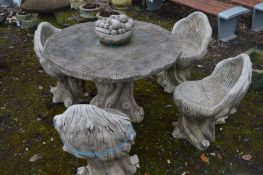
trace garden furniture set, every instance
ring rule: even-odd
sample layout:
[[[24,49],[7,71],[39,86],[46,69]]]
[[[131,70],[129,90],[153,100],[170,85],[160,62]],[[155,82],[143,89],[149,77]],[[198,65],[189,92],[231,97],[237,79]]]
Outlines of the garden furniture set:
[[[133,81],[151,76],[172,66],[181,53],[181,48],[177,39],[166,30],[156,25],[137,21],[135,27],[131,42],[122,46],[114,46],[110,47],[100,44],[95,33],[95,22],[79,24],[65,29],[49,38],[45,45],[44,56],[52,67],[68,77],[72,77],[81,80],[91,80],[95,82],[97,89],[97,95],[89,103],[102,108],[115,108],[127,114],[133,122],[139,122],[143,121],[144,111],[135,101],[133,93]],[[74,83],[75,88],[81,83]],[[71,95],[76,96],[78,92]]]
[[[130,122],[142,122],[144,114],[143,109],[136,103],[133,93],[133,81],[158,74],[158,83],[163,86],[165,91],[174,93],[173,97],[182,114],[174,125],[173,137],[187,140],[199,150],[207,149],[211,142],[215,140],[215,125],[225,122],[228,116],[235,112],[239,103],[244,96],[251,82],[252,66],[248,55],[242,54],[234,58],[226,59],[217,64],[212,74],[204,79],[196,81],[189,81],[190,67],[196,61],[204,58],[212,34],[212,30],[206,15],[201,12],[196,12],[177,22],[174,26],[172,33],[156,25],[143,22],[135,21],[134,33],[130,42],[122,46],[105,46],[99,42],[95,33],[95,23],[91,22],[75,25],[62,30],[56,28],[45,22],[40,24],[35,34],[35,51],[44,70],[50,75],[57,79],[57,86],[51,89],[54,103],[63,102],[68,109],[61,115],[57,115],[54,119],[55,127],[64,143],[63,150],[76,156],[87,160],[89,166],[78,168],[78,175],[94,174],[98,175],[115,174],[135,174],[136,169],[139,165],[139,160],[136,155],[128,156],[136,134]],[[91,80],[95,82],[97,89],[97,95],[91,99],[90,104],[77,104],[89,98],[83,87],[83,80]]]
[[[242,54],[234,58],[229,58],[218,63],[213,73],[209,76],[199,81],[187,81],[190,77],[190,66],[196,61],[201,59],[205,56],[210,39],[211,41],[212,30],[206,15],[200,12],[195,12],[185,18],[180,20],[174,25],[172,33],[177,38],[178,38],[182,47],[182,56],[178,58],[174,66],[171,68],[158,75],[158,83],[165,89],[163,90],[169,93],[174,93],[174,99],[176,104],[183,113],[177,122],[173,124],[175,128],[173,132],[173,137],[178,138],[186,139],[196,147],[201,150],[207,149],[211,142],[215,140],[215,124],[220,124],[225,123],[225,119],[227,119],[228,115],[235,113],[237,106],[245,94],[251,82],[252,72],[252,65],[249,56],[245,54]]]

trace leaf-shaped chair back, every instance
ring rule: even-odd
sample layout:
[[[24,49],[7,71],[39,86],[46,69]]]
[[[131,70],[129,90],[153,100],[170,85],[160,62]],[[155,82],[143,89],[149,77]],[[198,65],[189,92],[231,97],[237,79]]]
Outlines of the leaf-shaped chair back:
[[[252,73],[252,64],[250,60],[250,57],[246,54],[242,54],[238,56],[233,58],[226,59],[220,62],[216,65],[216,67],[211,75],[201,81],[211,81],[216,84],[222,88],[223,88],[226,93],[225,97],[222,100],[217,106],[216,105],[213,111],[214,111],[212,115],[213,115],[218,112],[223,108],[228,105],[235,106],[239,104],[239,103],[246,93],[251,83]]]
[[[51,25],[51,24],[47,22],[43,22],[39,24],[34,36],[34,49],[37,56],[41,65],[46,72],[50,75],[52,76],[53,73],[51,71],[49,65],[43,55],[44,50],[44,46],[48,38],[49,38],[53,35],[61,31],[61,29],[59,29]]]
[[[200,50],[200,54],[205,55],[207,48],[208,45],[211,39],[212,33],[212,29],[210,25],[209,21],[207,17],[204,13],[200,12],[195,12],[184,18],[182,19],[175,23],[175,24],[172,30],[172,34],[176,35],[178,37],[179,41],[181,40],[182,42],[187,41],[195,43],[199,48]]]

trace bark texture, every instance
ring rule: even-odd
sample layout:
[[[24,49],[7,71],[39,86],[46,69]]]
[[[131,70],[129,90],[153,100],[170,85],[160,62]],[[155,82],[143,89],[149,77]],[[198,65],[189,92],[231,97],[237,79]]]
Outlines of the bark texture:
[[[128,117],[123,113],[114,109],[101,109],[95,106],[89,105],[73,105],[66,110],[63,114],[54,117],[54,124],[64,144],[63,150],[80,158],[86,159],[88,163],[88,167],[82,167],[78,169],[78,175],[131,175],[136,173],[136,170],[139,165],[139,161],[137,156],[128,156],[135,138],[136,134]]]
[[[91,100],[90,104],[97,106],[101,108],[112,108],[117,109],[128,115],[131,121],[137,123],[141,122],[143,119],[144,115],[144,111],[142,107],[138,106],[134,98],[133,89],[133,82],[113,83],[108,83],[96,82],[97,90],[97,95]]]
[[[57,86],[55,87],[51,87],[51,91],[50,91],[53,95],[53,100],[52,98],[53,103],[64,103],[65,107],[68,107],[75,103],[79,103],[81,102],[89,99],[87,92],[85,98],[84,93],[84,81],[76,79],[72,77],[69,77],[65,75],[58,70],[53,67],[51,63],[47,60],[43,54],[44,50],[44,45],[48,39],[49,38],[53,35],[61,31],[61,30],[56,28],[50,24],[46,22],[42,22],[38,27],[37,31],[35,32],[34,41],[34,46],[35,52],[43,69],[44,69],[47,74],[57,79]]]

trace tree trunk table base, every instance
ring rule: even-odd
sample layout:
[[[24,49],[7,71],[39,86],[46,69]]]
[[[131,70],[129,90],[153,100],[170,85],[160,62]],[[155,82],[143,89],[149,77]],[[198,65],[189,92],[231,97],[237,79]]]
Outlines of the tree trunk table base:
[[[51,89],[50,91],[53,95],[52,103],[64,103],[65,107],[67,108],[74,104],[83,103],[83,102],[87,102],[90,100],[89,95],[90,94],[85,93],[84,86],[84,82],[83,80],[79,80],[71,77],[63,76],[57,76],[57,83],[56,87],[51,87]]]
[[[138,105],[135,100],[133,92],[133,83],[131,80],[130,82],[110,83],[100,82],[96,82],[97,90],[97,95],[91,100],[90,104],[94,105],[101,108],[112,108],[117,109],[121,111],[129,116],[132,122],[137,123],[141,122],[143,119],[144,115],[144,111],[142,107],[138,106]]]

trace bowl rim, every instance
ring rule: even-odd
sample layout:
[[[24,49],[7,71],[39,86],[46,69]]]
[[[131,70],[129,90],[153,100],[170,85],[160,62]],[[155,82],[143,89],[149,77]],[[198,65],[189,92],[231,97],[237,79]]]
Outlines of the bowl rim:
[[[95,11],[100,10],[100,6],[101,6],[99,3],[99,7],[98,7],[91,9],[87,9],[83,7],[87,4],[83,3],[85,4],[81,4],[79,7],[80,10],[83,11]]]
[[[134,29],[131,29],[131,30],[124,32],[126,33],[114,35],[108,34],[106,34],[102,32],[98,31],[95,29],[95,32],[99,32],[97,33],[103,34],[109,36],[118,36],[125,35],[125,34],[134,32]]]

